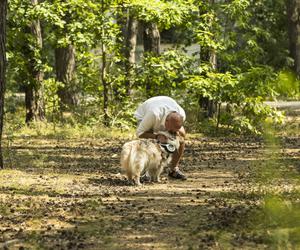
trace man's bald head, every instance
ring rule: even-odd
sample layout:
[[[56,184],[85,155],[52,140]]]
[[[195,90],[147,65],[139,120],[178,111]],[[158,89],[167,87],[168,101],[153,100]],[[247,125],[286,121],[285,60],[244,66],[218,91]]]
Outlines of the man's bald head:
[[[170,132],[175,132],[179,131],[179,130],[183,125],[183,118],[179,113],[175,112],[172,112],[168,114],[166,118],[165,125],[166,129]]]

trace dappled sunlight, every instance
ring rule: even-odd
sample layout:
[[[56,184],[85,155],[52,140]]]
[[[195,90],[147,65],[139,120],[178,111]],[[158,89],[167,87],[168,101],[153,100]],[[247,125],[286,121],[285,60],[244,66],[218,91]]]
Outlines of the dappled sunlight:
[[[138,234],[131,234],[130,230],[127,231],[129,232],[125,232],[124,236],[120,236],[125,240],[122,241],[126,242],[127,246],[128,247],[134,249],[165,249],[170,247],[170,245],[162,243],[163,242],[156,242],[157,239],[156,239],[155,235],[153,235],[145,233],[143,234],[142,232]]]
[[[287,183],[284,178],[278,178],[276,183],[260,185],[251,181],[255,174],[256,168],[262,168],[267,159],[267,150],[260,140],[236,138],[194,138],[187,141],[186,151],[181,162],[181,168],[189,179],[185,181],[169,179],[165,170],[162,174],[160,183],[145,183],[140,186],[133,186],[126,178],[120,167],[119,154],[125,139],[112,140],[98,139],[47,140],[36,138],[17,139],[12,145],[7,163],[10,167],[0,172],[0,198],[1,202],[0,209],[1,219],[0,240],[5,242],[11,239],[17,239],[13,246],[30,246],[30,239],[54,249],[59,245],[76,248],[93,249],[98,246],[104,249],[172,249],[186,249],[194,247],[217,249],[221,246],[231,246],[230,242],[234,241],[238,249],[249,247],[264,248],[265,244],[262,238],[252,233],[238,232],[240,223],[246,223],[257,209],[261,201],[261,195],[267,191],[279,192],[283,194],[296,195],[300,186],[294,182]],[[299,152],[296,138],[283,139],[284,147],[280,153],[283,161],[289,161],[287,170],[297,172],[297,159],[299,159]],[[223,234],[216,234],[220,229]]]
[[[0,250],[257,250],[300,250],[300,98],[299,1],[256,1],[134,0],[130,1],[57,0],[2,0],[0,7]],[[149,141],[128,149],[130,157],[125,157],[123,144],[139,138],[153,138],[155,153],[149,147]],[[166,131],[181,142],[177,148],[165,138],[161,131]]]

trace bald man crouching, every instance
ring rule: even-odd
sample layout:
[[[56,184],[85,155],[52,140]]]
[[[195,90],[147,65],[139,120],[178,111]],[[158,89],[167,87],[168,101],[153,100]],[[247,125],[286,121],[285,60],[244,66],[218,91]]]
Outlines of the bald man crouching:
[[[179,162],[183,154],[184,149],[185,145],[184,140],[186,134],[184,129],[183,124],[186,118],[186,114],[182,107],[178,105],[176,101],[169,97],[165,96],[157,96],[151,98],[147,100],[139,106],[135,113],[135,117],[137,118],[138,122],[138,126],[136,134],[140,138],[151,138],[156,139],[162,143],[166,143],[166,138],[164,135],[156,134],[160,131],[167,131],[174,134],[174,133],[179,134],[182,138],[179,149],[173,154],[172,160],[170,165],[170,169],[169,176],[176,179],[186,180],[187,178],[179,168]]]

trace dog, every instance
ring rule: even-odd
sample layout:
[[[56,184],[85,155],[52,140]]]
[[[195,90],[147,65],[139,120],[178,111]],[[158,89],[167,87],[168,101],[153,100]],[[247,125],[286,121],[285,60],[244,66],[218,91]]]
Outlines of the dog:
[[[174,135],[164,131],[157,133],[164,135],[167,139],[167,143],[162,144],[158,141],[154,139],[141,139],[128,142],[124,144],[122,148],[120,160],[122,169],[126,171],[125,172],[129,181],[133,181],[135,185],[141,185],[140,181],[140,177],[145,174],[150,177],[150,182],[160,182],[160,175],[162,172],[164,167],[168,165],[172,158],[172,153],[179,149],[180,141],[178,135]]]

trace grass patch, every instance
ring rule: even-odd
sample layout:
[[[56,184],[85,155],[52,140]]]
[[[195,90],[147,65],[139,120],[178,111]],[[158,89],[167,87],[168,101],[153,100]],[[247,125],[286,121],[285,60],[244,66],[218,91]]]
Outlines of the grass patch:
[[[125,130],[121,130],[117,128],[108,128],[101,125],[97,126],[97,125],[90,126],[84,125],[70,125],[68,124],[54,125],[50,123],[37,122],[28,126],[24,126],[14,129],[14,130],[6,128],[4,131],[4,139],[20,138],[33,137],[43,138],[47,139],[56,138],[54,139],[89,138],[93,139],[100,138],[131,138],[135,137],[135,129]]]

